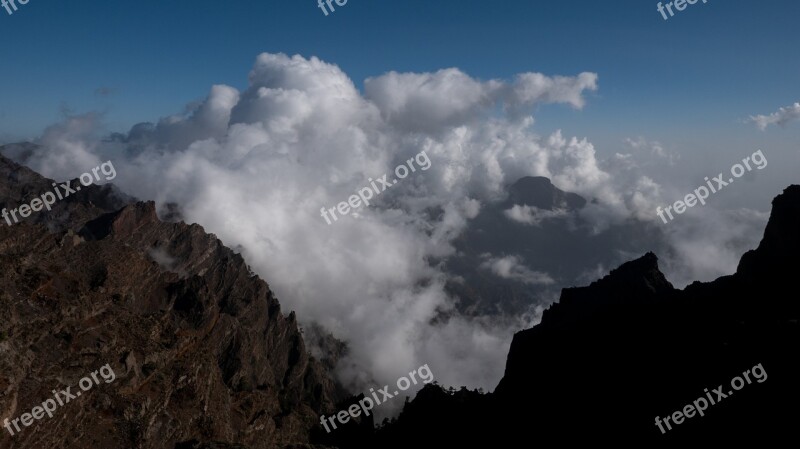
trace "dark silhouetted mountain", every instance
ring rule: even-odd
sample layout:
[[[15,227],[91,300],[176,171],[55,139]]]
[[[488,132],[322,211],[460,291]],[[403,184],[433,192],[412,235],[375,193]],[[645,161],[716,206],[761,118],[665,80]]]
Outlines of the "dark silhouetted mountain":
[[[586,200],[577,194],[565,192],[554,186],[548,178],[544,177],[523,177],[513,184],[508,189],[508,198],[502,203],[505,208],[509,208],[515,205],[523,205],[530,206],[550,211],[559,209],[576,210],[585,206]]]
[[[682,447],[688,444],[712,443],[716,445],[755,442],[760,447],[781,447],[795,440],[800,416],[800,308],[795,277],[800,271],[800,186],[791,186],[774,200],[772,214],[758,249],[745,253],[736,273],[708,283],[696,282],[683,290],[674,289],[658,269],[656,256],[651,253],[623,265],[589,287],[564,289],[560,302],[548,309],[539,325],[516,334],[509,352],[505,374],[495,391],[484,396],[475,392],[450,393],[435,385],[429,385],[410,402],[398,418],[371,437],[364,435],[342,447],[405,448],[424,443],[426,447],[486,448],[565,447],[575,444],[608,444],[639,447]],[[725,398],[677,424],[663,425],[664,418],[684,409],[699,398],[719,398],[713,390],[719,388]],[[750,382],[734,392],[731,380],[747,371]],[[766,373],[766,380],[758,382],[752,368],[759,364]],[[664,434],[655,423],[660,416]]]

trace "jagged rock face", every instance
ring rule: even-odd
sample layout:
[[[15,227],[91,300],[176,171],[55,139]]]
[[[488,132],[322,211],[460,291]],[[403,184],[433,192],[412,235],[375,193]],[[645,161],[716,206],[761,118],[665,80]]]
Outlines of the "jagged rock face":
[[[318,413],[334,411],[334,388],[324,369],[307,352],[293,312],[285,317],[267,284],[250,271],[244,260],[199,226],[159,221],[153,203],[133,203],[118,210],[113,207],[124,201],[109,187],[90,187],[58,204],[58,209],[13,226],[0,226],[0,260],[2,264],[0,303],[0,419],[18,417],[52,396],[51,390],[77,386],[78,380],[109,362],[117,376],[115,382],[101,385],[59,408],[52,419],[45,417],[12,437],[3,428],[0,447],[129,448],[262,448],[307,447],[310,430],[318,421]],[[14,205],[48,189],[52,183],[0,157],[0,191],[4,203]]]
[[[738,443],[757,440],[761,447],[779,447],[794,439],[800,414],[800,359],[800,305],[796,293],[796,275],[800,270],[800,186],[791,186],[774,200],[772,215],[759,248],[745,254],[736,273],[709,283],[696,282],[683,290],[675,290],[658,269],[656,255],[650,254],[622,266],[588,287],[564,290],[560,303],[549,309],[538,326],[516,334],[510,350],[504,378],[493,393],[485,395],[448,395],[434,385],[409,404],[396,422],[378,432],[376,436],[353,441],[348,447],[407,447],[422,433],[431,447],[527,447],[537,443],[547,447],[562,447],[571,443],[611,443],[641,447],[676,447],[695,442]],[[696,415],[662,434],[655,423],[703,397],[721,385],[723,395],[731,392],[731,380],[760,363],[768,376],[762,383],[752,382],[716,404],[710,405],[702,417]]]

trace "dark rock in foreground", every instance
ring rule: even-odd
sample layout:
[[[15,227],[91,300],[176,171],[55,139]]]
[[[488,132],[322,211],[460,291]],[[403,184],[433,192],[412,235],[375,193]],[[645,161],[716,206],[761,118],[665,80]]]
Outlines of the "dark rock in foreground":
[[[539,325],[516,334],[509,353],[505,375],[495,391],[486,395],[464,390],[452,394],[430,384],[405,409],[398,419],[373,435],[351,441],[347,447],[407,448],[424,441],[426,447],[490,448],[567,447],[574,444],[610,444],[640,447],[677,447],[692,443],[713,442],[716,448],[723,443],[758,442],[758,447],[780,447],[796,438],[800,413],[800,303],[797,297],[797,275],[800,271],[800,186],[791,186],[773,201],[773,211],[759,248],[743,255],[737,273],[709,283],[697,283],[676,291],[658,270],[656,255],[650,254],[626,264],[587,287],[563,290],[561,301],[550,308]],[[718,400],[715,388],[728,397],[707,408],[702,417],[696,413],[662,432],[656,424],[656,416],[663,420],[707,394]],[[761,363],[767,379],[758,383],[751,372],[749,383],[732,393],[731,380]]]

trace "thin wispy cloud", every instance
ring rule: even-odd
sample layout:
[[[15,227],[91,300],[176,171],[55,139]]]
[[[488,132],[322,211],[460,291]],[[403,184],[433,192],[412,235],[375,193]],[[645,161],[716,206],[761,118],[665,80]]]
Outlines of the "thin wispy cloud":
[[[565,209],[547,210],[540,209],[534,206],[522,205],[515,205],[504,211],[504,215],[511,220],[525,225],[540,226],[544,221],[552,219],[565,217],[569,214]]]
[[[749,118],[750,122],[755,124],[760,130],[764,131],[771,125],[785,126],[791,122],[800,120],[800,102],[797,102],[792,105],[780,108],[775,112],[768,115],[756,115]]]
[[[547,273],[532,270],[526,267],[518,256],[512,255],[496,258],[486,255],[487,259],[481,264],[481,268],[488,270],[501,278],[513,280],[527,284],[538,285],[550,285],[555,283],[555,280]]]

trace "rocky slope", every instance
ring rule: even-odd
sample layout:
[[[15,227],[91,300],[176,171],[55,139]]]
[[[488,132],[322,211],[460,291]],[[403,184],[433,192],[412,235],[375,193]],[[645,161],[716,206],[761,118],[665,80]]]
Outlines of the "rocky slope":
[[[2,428],[0,448],[209,448],[213,447],[262,448],[307,447],[311,428],[318,422],[318,414],[335,410],[336,390],[322,366],[308,354],[294,314],[284,315],[269,286],[250,271],[243,259],[197,225],[161,222],[152,203],[133,202],[108,186],[92,186],[58,203],[52,212],[38,212],[20,224],[0,226],[0,352],[0,420],[17,418],[53,396],[51,390],[78,389],[78,380],[109,363],[117,377],[112,383],[102,383],[56,410],[52,418],[45,417],[12,436]],[[53,188],[50,181],[0,156],[0,207],[13,207]]]

